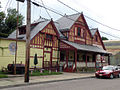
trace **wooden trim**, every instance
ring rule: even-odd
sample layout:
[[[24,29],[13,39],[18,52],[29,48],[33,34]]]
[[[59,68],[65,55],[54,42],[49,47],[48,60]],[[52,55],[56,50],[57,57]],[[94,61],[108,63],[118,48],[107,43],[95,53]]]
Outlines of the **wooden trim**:
[[[37,58],[43,58],[43,56],[37,56]],[[34,58],[34,56],[30,56],[30,58]]]
[[[43,49],[43,48],[31,46],[29,47],[32,48]]]
[[[67,50],[66,53],[66,63],[68,67],[68,63],[69,55],[69,50]]]
[[[81,16],[84,22],[85,22],[85,26],[89,33],[91,38],[92,38],[92,35],[90,31],[87,23],[85,19],[83,14],[81,14]]]
[[[52,45],[50,58],[50,69],[52,66],[52,61],[53,49],[53,43]]]
[[[63,41],[60,42],[64,42],[62,43],[66,44],[74,49],[76,49],[76,48],[70,45]],[[64,47],[64,49],[65,49],[65,48]]]
[[[52,57],[52,59],[59,59],[61,58]]]
[[[108,54],[108,65],[110,65],[110,56]]]
[[[96,54],[95,65],[96,70],[97,70],[96,63],[97,59],[97,55]]]
[[[77,49],[75,49],[75,70],[77,67]]]
[[[87,67],[87,54],[85,54],[86,58],[86,69]]]
[[[51,51],[46,51],[44,50],[45,53],[51,53]]]
[[[0,38],[0,39],[7,40],[11,40],[16,41],[16,39],[10,38]],[[17,39],[18,41],[22,41],[26,42],[26,40]]]
[[[44,47],[45,49],[44,43],[45,41],[43,39],[43,59],[42,66],[44,69]]]
[[[97,32],[100,39],[100,41],[102,45],[104,50],[106,50],[106,49],[103,42],[99,32],[97,28],[97,31],[95,32]]]

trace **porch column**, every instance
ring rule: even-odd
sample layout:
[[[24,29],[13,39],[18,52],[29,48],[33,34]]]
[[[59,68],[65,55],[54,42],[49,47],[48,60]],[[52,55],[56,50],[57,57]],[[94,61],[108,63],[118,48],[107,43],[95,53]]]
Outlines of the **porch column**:
[[[85,54],[86,60],[86,68],[87,66],[87,54]]]
[[[102,54],[100,60],[101,58],[101,67],[103,67],[103,57]]]
[[[75,68],[77,68],[77,48],[75,51]]]
[[[70,51],[66,50],[66,63],[68,67],[68,64],[69,52]]]
[[[110,65],[110,55],[108,55],[108,65]]]
[[[97,65],[96,67],[97,59],[97,55],[95,55],[95,68],[97,71]]]

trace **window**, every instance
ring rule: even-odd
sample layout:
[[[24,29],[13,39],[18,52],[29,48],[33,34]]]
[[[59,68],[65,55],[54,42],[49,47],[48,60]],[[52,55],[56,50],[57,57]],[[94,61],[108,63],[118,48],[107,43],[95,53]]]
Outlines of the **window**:
[[[79,61],[79,54],[77,54],[77,61]]]
[[[79,26],[78,28],[77,32],[78,30],[77,35],[80,36],[81,32],[81,28]]]
[[[95,35],[95,36],[95,40],[97,43],[98,39],[97,35]]]
[[[96,58],[96,56],[94,54],[92,57],[92,62],[95,62]]]
[[[90,62],[89,56],[87,56],[87,62]]]
[[[86,61],[86,55],[83,55],[82,57],[83,61]]]
[[[46,34],[46,39],[51,39],[52,41],[52,35]]]
[[[19,29],[19,35],[26,34],[26,30],[24,29]]]
[[[86,35],[85,34],[85,30],[83,33],[83,37],[84,39]]]
[[[64,61],[65,56],[64,52],[60,52],[60,61]]]
[[[83,55],[82,57],[84,62],[86,62],[86,55]],[[88,55],[87,58],[87,62],[91,61],[90,60]]]

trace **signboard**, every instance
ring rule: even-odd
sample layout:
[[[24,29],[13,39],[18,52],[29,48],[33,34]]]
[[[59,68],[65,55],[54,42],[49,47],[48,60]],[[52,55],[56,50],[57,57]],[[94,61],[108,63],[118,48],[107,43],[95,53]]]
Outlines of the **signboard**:
[[[9,49],[12,55],[14,55],[16,50],[16,43],[15,42],[11,42],[9,45]]]

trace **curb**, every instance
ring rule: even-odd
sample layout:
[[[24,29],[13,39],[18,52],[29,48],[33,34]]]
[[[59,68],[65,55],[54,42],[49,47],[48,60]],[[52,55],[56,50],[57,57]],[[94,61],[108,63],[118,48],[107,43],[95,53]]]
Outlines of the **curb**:
[[[15,87],[25,86],[39,84],[50,83],[64,81],[77,80],[81,79],[94,78],[96,76],[89,76],[87,77],[75,78],[68,79],[58,80],[45,81],[41,82],[28,83],[19,84],[13,85],[4,86],[0,86],[0,89],[10,88]]]

